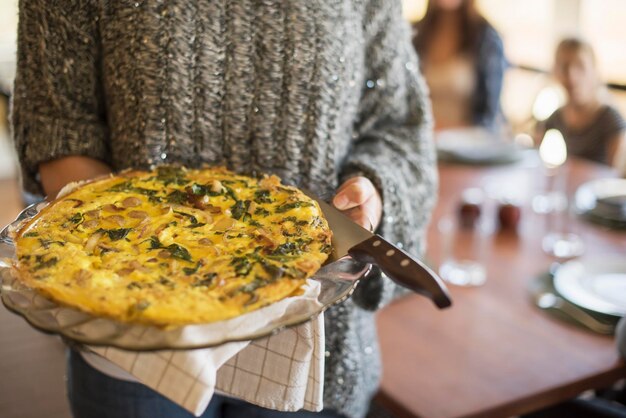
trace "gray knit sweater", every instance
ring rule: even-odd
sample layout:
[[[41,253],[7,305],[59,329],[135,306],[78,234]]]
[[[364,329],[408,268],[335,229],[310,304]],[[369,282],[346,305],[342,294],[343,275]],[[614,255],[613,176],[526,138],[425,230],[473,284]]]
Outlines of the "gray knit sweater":
[[[309,188],[322,197],[329,199],[342,179],[354,172],[364,173],[378,186],[384,200],[384,215],[380,233],[414,253],[421,253],[423,234],[435,196],[436,177],[427,94],[410,40],[410,30],[402,18],[399,0],[240,0],[236,1],[182,0],[21,0],[20,5],[18,64],[12,112],[14,141],[20,158],[25,189],[41,193],[36,170],[40,162],[68,155],[85,155],[103,160],[116,169],[171,162],[195,166],[204,163],[226,165],[237,172],[273,172],[289,183]],[[363,416],[380,377],[380,365],[373,311],[392,299],[395,289],[389,280],[378,275],[362,282],[351,299],[326,313],[327,343],[324,406],[351,417]]]

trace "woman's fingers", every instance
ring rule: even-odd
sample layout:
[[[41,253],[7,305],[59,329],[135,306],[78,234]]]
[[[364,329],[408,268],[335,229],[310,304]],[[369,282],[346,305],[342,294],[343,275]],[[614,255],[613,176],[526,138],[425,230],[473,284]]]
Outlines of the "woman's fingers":
[[[382,214],[382,201],[378,192],[369,179],[362,177],[355,177],[346,181],[339,189],[337,194],[333,200],[334,205],[348,216],[356,223],[369,230],[374,230],[379,224]]]
[[[348,180],[341,186],[333,200],[333,204],[340,210],[345,210],[353,208],[363,204],[370,198],[378,192],[368,178],[358,176],[360,177],[355,177]]]

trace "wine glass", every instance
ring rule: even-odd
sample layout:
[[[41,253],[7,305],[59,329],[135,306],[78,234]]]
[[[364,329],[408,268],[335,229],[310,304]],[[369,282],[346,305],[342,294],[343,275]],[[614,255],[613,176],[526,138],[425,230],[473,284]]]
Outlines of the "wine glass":
[[[465,191],[463,195],[463,200],[459,209],[442,217],[437,226],[441,239],[441,256],[439,266],[439,274],[446,282],[459,286],[479,286],[484,284],[487,278],[487,273],[484,261],[485,257],[488,231],[485,214],[481,213],[484,207],[484,191],[472,188]]]
[[[585,249],[584,243],[579,235],[569,230],[573,222],[568,222],[571,212],[566,189],[568,166],[565,164],[567,160],[567,148],[562,134],[557,129],[551,129],[546,132],[539,150],[539,154],[545,168],[546,194],[534,197],[533,206],[536,212],[546,214],[547,233],[543,238],[541,243],[543,251],[561,261],[581,256]]]

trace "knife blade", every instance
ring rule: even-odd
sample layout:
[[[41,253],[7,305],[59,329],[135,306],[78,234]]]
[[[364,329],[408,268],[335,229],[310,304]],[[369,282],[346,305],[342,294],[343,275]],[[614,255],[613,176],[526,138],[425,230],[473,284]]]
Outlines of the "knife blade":
[[[330,262],[335,261],[346,255],[350,255],[355,260],[376,265],[393,281],[399,285],[427,297],[440,309],[449,307],[452,303],[446,286],[438,275],[425,265],[382,237],[363,228],[339,210],[317,197],[308,190],[303,190],[308,196],[317,201],[328,222],[333,235],[332,241],[333,251],[329,259]]]

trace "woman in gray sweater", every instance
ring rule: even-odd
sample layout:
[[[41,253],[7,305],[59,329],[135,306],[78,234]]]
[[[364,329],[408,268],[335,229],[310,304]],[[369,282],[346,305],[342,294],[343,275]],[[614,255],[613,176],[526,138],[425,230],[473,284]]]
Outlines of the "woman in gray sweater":
[[[20,3],[18,62],[12,113],[15,144],[20,157],[24,186],[29,192],[52,195],[67,182],[121,169],[165,163],[225,165],[239,172],[277,173],[285,182],[308,188],[346,212],[364,227],[376,227],[381,234],[416,255],[423,250],[423,234],[435,196],[436,177],[429,104],[399,0],[271,1],[144,0],[126,1],[72,0],[25,0]],[[395,287],[387,278],[377,275],[361,283],[352,298],[326,312],[326,365],[324,393],[325,416],[362,417],[380,378],[380,364],[373,312],[393,298]],[[140,384],[120,381],[92,368],[75,353],[70,354],[69,393],[75,417],[184,417],[186,413]],[[269,416],[275,412],[256,410],[239,416]],[[213,414],[211,406],[204,417],[225,416]]]

